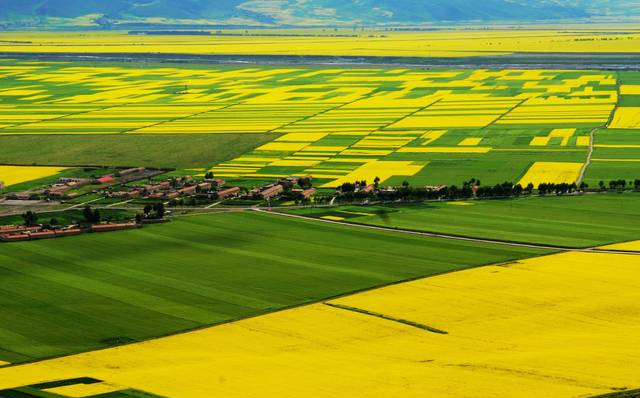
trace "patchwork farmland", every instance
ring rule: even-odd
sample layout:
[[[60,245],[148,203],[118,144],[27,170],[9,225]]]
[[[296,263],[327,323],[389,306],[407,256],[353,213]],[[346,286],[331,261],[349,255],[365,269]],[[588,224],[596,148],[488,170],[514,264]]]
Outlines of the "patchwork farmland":
[[[459,70],[300,68],[240,68],[134,67],[123,65],[91,66],[73,63],[20,62],[16,65],[0,61],[0,77],[4,86],[0,91],[0,140],[11,146],[15,136],[37,135],[51,143],[75,134],[90,145],[93,135],[120,135],[122,139],[152,142],[158,137],[186,142],[203,134],[222,137],[260,134],[266,142],[246,148],[239,156],[232,152],[222,159],[199,156],[180,167],[206,169],[221,177],[241,181],[264,180],[295,175],[312,175],[322,188],[334,188],[345,182],[380,179],[383,184],[398,185],[405,180],[417,185],[459,184],[463,178],[474,177],[491,184],[507,181],[538,184],[543,182],[572,183],[582,178],[590,184],[618,177],[619,167],[636,170],[635,153],[638,149],[633,118],[638,107],[630,106],[638,97],[637,74],[590,71],[499,70]],[[46,156],[35,158],[26,153],[21,159],[11,156],[8,160],[25,164],[47,162]],[[52,154],[73,164],[77,159],[56,153]],[[124,157],[114,161],[129,164],[138,159]],[[588,153],[592,144],[596,151],[587,166]],[[627,136],[629,140],[619,144],[620,136]],[[154,156],[163,163],[163,152]]]
[[[82,15],[72,20],[99,24],[91,31],[50,32],[1,30],[12,24],[0,19],[0,398],[185,398],[232,397],[635,398],[640,397],[640,360],[634,348],[640,340],[639,276],[640,240],[640,29],[632,26],[540,25],[522,30],[483,26],[360,28],[355,20],[335,28],[286,29],[111,31],[113,14]],[[150,13],[177,1],[137,2],[131,9]],[[232,13],[234,22],[252,14],[243,4]],[[31,7],[46,15],[48,0]],[[71,22],[65,18],[41,17],[54,24]],[[252,7],[274,9],[264,2],[250,1]],[[122,19],[119,29],[143,21]],[[332,18],[329,7],[312,11]],[[110,2],[117,9],[130,0]]]

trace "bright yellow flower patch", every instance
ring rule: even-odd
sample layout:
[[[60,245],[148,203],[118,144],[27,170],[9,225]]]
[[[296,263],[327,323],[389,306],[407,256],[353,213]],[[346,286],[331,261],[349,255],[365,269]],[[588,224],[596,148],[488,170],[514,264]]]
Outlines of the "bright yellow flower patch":
[[[5,186],[9,186],[21,183],[40,179],[54,175],[65,170],[67,168],[59,167],[47,167],[25,166],[0,166],[0,182],[4,182]]]
[[[523,186],[527,186],[530,182],[536,187],[542,183],[567,183],[571,184],[577,181],[580,172],[583,166],[583,163],[560,162],[535,162],[529,169],[519,182]]]
[[[615,244],[602,247],[604,249],[614,250],[633,251],[639,251],[640,253],[640,241],[631,241],[633,242],[628,242]]]
[[[478,146],[481,142],[483,138],[477,137],[470,137],[462,140],[458,145],[461,146]]]
[[[66,397],[79,398],[88,397],[96,395],[105,394],[126,389],[121,386],[118,386],[114,384],[106,383],[94,383],[90,384],[77,384],[59,387],[43,390],[49,393],[58,394]]]
[[[422,163],[407,161],[374,161],[365,164],[348,174],[322,186],[324,188],[334,188],[346,183],[365,180],[371,183],[376,177],[380,178],[381,183],[393,176],[412,176],[416,174],[426,166],[426,163]]]
[[[620,93],[623,95],[640,95],[640,85],[621,85],[620,88]]]
[[[614,117],[609,127],[612,128],[631,129],[640,128],[640,107],[618,107],[615,112]]]

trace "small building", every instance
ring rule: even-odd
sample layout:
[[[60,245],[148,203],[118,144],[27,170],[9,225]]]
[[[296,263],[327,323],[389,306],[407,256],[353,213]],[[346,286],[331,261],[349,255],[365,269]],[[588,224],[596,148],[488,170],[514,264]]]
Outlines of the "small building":
[[[259,192],[259,196],[263,198],[264,199],[269,199],[277,196],[283,192],[284,191],[284,187],[282,185],[278,184],[276,185],[269,186],[263,189]]]
[[[141,192],[140,190],[132,190],[128,191],[123,191],[113,192],[109,194],[110,197],[115,198],[134,198],[140,196]]]
[[[20,200],[29,200],[31,197],[33,193],[30,191],[25,191],[23,192],[13,193],[12,195],[15,199]]]
[[[134,168],[131,168],[123,170],[118,171],[118,174],[122,176],[131,174],[143,172],[146,169],[143,167],[138,167]]]
[[[374,192],[376,188],[375,184],[370,184],[361,189],[361,192],[366,193],[370,193]]]
[[[197,185],[193,185],[193,186],[184,187],[177,191],[180,195],[188,195],[195,194],[198,187]]]
[[[92,225],[90,229],[92,233],[93,232],[107,232],[121,230],[135,229],[140,227],[140,225],[136,223],[132,222],[130,223],[108,224],[100,224]]]
[[[169,181],[165,181],[155,184],[144,185],[143,188],[149,192],[153,192],[169,188],[171,186],[171,182]]]
[[[91,183],[91,180],[86,178],[65,177],[61,177],[58,181],[60,184],[64,184],[66,185],[79,187]]]
[[[114,176],[110,175],[106,176],[104,176],[96,179],[96,182],[99,184],[105,184],[111,182],[112,182],[115,180]]]
[[[426,186],[424,187],[427,192],[439,192],[447,188],[447,185],[441,185],[439,186]]]
[[[305,199],[309,199],[316,194],[317,190],[314,188],[310,188],[302,191],[302,197]]]
[[[168,200],[174,199],[179,197],[180,196],[180,192],[178,191],[172,191],[166,193],[162,196],[161,197]]]
[[[82,234],[82,230],[78,228],[67,228],[69,229],[58,230],[54,231],[56,237],[69,236],[77,235]]]
[[[221,190],[217,192],[218,198],[222,200],[227,198],[234,197],[239,195],[241,190],[240,187],[231,187],[233,188],[229,188]]]

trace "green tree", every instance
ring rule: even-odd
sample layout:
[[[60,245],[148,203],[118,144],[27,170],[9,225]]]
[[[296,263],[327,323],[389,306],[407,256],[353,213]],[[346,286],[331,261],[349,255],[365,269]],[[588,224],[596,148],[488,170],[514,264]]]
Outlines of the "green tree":
[[[31,211],[27,211],[26,213],[22,214],[22,217],[26,226],[32,226],[36,225],[38,220],[38,216],[35,212]]]
[[[90,206],[87,205],[83,210],[83,216],[86,222],[89,223],[93,223],[94,217],[94,213]]]
[[[164,217],[165,212],[165,208],[164,203],[160,202],[158,202],[153,206],[153,210],[154,210],[156,218],[161,219]]]
[[[93,214],[93,223],[100,223],[102,220],[102,216],[99,210],[100,209],[94,209]]]

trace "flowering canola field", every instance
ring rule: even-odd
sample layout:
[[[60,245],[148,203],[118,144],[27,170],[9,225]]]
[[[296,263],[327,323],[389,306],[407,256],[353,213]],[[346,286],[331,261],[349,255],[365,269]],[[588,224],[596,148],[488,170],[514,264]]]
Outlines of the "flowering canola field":
[[[488,266],[415,281],[207,329],[141,343],[14,367],[0,368],[0,389],[71,378],[89,377],[165,396],[192,398],[206,396],[251,397],[306,396],[310,397],[391,396],[422,397],[584,397],[639,386],[640,361],[630,348],[640,343],[640,322],[635,308],[640,296],[637,256],[611,254],[565,253],[526,260],[504,265]]]
[[[583,165],[582,163],[542,162],[535,162],[522,178],[519,183],[524,187],[531,183],[535,187],[543,183],[553,183],[555,184],[566,183],[570,184],[576,182]]]
[[[516,182],[537,162],[574,164],[584,163],[591,143],[590,131],[613,122],[611,127],[634,127],[634,107],[616,108],[620,98],[617,75],[610,72],[554,70],[434,70],[363,68],[359,69],[304,67],[176,67],[161,65],[145,67],[85,65],[81,63],[32,62],[0,60],[0,135],[54,135],[135,134],[154,135],[227,134],[272,133],[273,141],[220,164],[194,164],[228,180],[264,180],[293,175],[312,175],[319,185],[330,188],[357,179],[371,181],[378,176],[383,184],[399,184],[406,179],[417,185],[457,184],[473,176],[487,183]]]
[[[21,183],[40,179],[57,174],[65,170],[67,168],[59,167],[47,167],[25,166],[0,166],[0,183],[2,183],[6,186],[9,186]]]
[[[298,31],[299,36],[291,36],[292,31],[272,30],[248,31],[249,35],[243,35],[244,31],[227,31],[225,35],[197,36],[181,35],[130,35],[125,31],[89,31],[67,32],[63,35],[45,32],[0,32],[0,53],[143,53],[227,55],[247,54],[252,55],[314,55],[337,56],[448,57],[496,56],[517,53],[636,53],[640,51],[640,39],[637,27],[627,26],[622,33],[618,27],[576,25],[571,27],[553,28],[496,30],[446,29],[421,32],[398,32],[370,30],[359,32],[350,29],[339,32],[334,36],[316,29]]]

